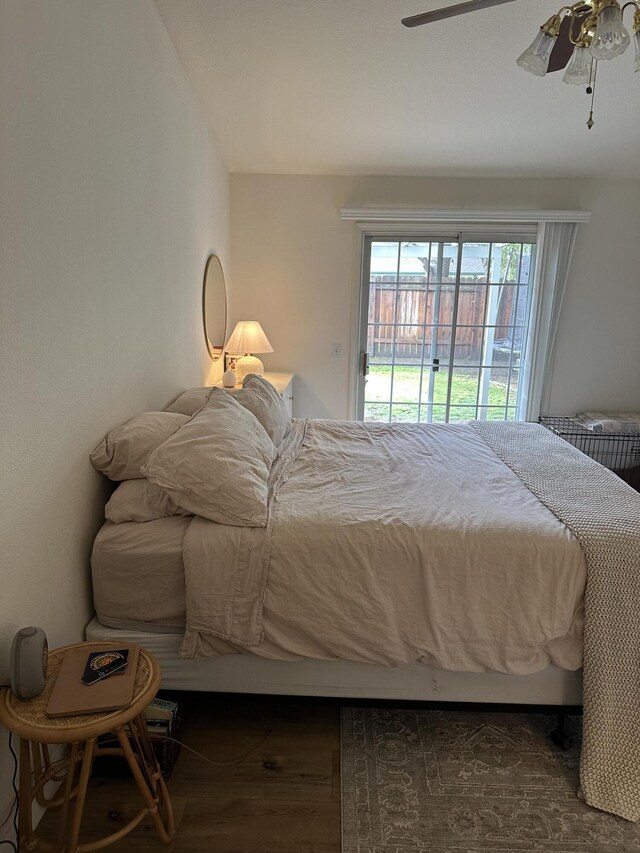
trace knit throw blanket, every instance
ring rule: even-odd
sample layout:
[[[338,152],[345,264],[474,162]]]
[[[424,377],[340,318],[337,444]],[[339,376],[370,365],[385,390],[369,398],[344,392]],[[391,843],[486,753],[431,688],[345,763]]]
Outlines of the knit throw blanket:
[[[587,568],[584,635],[584,734],[580,770],[581,795],[589,805],[633,821],[640,819],[640,495],[615,475],[540,425],[524,423],[472,422],[473,428],[524,483],[576,536],[584,552]]]

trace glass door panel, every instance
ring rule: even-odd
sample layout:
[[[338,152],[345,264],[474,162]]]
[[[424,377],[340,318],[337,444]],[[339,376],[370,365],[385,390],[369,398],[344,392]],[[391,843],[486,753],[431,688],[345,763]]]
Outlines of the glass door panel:
[[[362,309],[362,342],[366,341],[359,382],[358,417],[364,420],[414,422],[464,421],[477,418],[509,420],[516,419],[520,396],[519,378],[526,340],[530,301],[530,282],[535,256],[534,243],[440,239],[378,240],[367,238]]]

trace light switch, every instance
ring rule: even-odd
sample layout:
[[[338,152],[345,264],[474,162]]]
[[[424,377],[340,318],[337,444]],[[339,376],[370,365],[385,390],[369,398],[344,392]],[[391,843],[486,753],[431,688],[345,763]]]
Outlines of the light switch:
[[[332,344],[331,357],[334,358],[342,358],[342,345],[343,344],[339,343]]]

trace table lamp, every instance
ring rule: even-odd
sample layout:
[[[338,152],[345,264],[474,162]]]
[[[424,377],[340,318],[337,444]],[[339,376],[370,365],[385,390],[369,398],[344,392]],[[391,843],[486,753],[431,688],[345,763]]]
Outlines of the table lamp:
[[[259,322],[255,321],[240,321],[236,326],[225,346],[226,351],[230,353],[245,353],[242,357],[237,360],[235,367],[237,381],[240,385],[247,374],[253,373],[260,375],[264,375],[264,366],[261,360],[253,355],[256,353],[264,353],[273,352],[273,349]]]

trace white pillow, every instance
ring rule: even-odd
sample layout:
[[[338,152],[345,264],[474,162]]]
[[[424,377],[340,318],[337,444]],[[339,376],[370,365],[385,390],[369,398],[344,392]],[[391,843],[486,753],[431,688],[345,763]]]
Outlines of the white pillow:
[[[111,479],[117,481],[140,478],[144,476],[140,471],[141,466],[145,464],[153,451],[189,420],[188,416],[176,413],[160,412],[148,412],[134,418],[111,430],[89,456],[95,468]]]
[[[177,504],[187,510],[216,522],[237,526],[264,527],[267,522],[267,484],[272,463],[277,454],[275,446],[257,419],[221,388],[213,388],[206,405],[151,455],[142,472],[151,482],[167,490]]]
[[[212,385],[204,387],[198,387],[187,390],[177,397],[164,411],[183,414],[192,417],[205,403],[211,390]]]
[[[291,418],[285,401],[272,384],[261,376],[254,374],[249,374],[244,380],[242,389],[231,392],[236,400],[253,414],[262,425],[277,448],[291,429]]]
[[[157,519],[172,516],[187,516],[192,514],[177,505],[166,491],[145,479],[132,479],[121,483],[114,492],[105,508],[105,518],[113,523],[134,522],[146,522]]]

